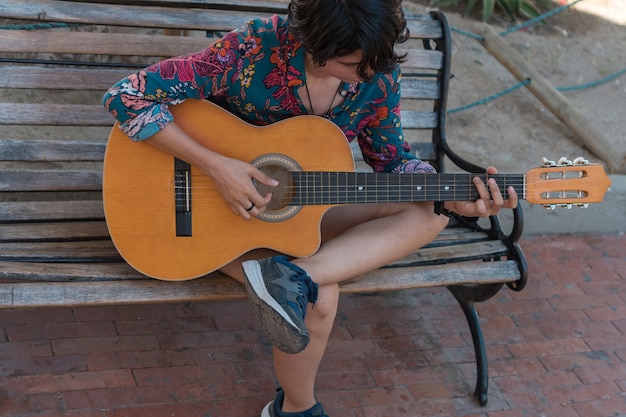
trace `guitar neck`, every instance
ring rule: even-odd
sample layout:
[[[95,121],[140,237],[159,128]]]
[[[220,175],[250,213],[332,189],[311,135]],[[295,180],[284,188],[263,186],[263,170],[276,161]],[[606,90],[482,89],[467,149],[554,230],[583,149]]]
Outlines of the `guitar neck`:
[[[525,193],[525,174],[497,174],[493,175],[461,173],[450,173],[432,174],[428,173],[410,174],[377,173],[359,172],[307,172],[295,171],[291,173],[294,187],[293,199],[289,204],[296,205],[320,205],[407,202],[453,201],[473,201],[478,199],[479,195],[473,183],[472,179],[478,175],[485,183],[488,177],[495,179],[505,199],[508,198],[507,188],[513,186],[519,197],[524,199]]]

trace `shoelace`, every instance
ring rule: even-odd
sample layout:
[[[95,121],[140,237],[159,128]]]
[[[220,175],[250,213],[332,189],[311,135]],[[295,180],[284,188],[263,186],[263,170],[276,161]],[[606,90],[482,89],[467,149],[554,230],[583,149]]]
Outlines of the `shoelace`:
[[[275,262],[282,264],[297,273],[289,278],[293,281],[298,281],[298,288],[299,290],[297,300],[303,312],[303,318],[306,311],[306,306],[309,301],[314,305],[318,297],[318,287],[303,269],[288,261],[285,256],[278,256],[274,258]]]

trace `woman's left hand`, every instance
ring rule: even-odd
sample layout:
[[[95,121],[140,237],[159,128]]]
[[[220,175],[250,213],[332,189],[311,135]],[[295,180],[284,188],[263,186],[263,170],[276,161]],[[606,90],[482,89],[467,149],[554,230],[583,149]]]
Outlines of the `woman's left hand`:
[[[474,177],[473,182],[479,194],[480,198],[475,201],[446,201],[444,207],[448,210],[467,217],[485,217],[497,214],[501,208],[517,208],[518,200],[517,194],[512,186],[507,189],[508,195],[508,199],[505,200],[494,178],[488,178],[487,185],[478,177]],[[497,170],[493,167],[489,167],[485,172],[489,175],[496,174]]]

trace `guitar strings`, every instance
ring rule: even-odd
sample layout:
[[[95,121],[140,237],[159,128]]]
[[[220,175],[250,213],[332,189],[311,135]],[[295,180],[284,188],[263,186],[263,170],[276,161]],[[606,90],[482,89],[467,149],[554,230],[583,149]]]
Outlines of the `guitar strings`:
[[[460,200],[466,197],[470,200],[478,199],[479,195],[475,185],[471,182],[457,182],[449,185],[455,188],[451,190],[443,190],[444,184],[430,184],[420,185],[418,190],[415,184],[394,184],[390,187],[386,184],[343,184],[339,185],[329,184],[300,184],[279,186],[279,193],[288,195],[289,201],[284,204],[294,201],[303,205],[309,202],[313,203],[320,201],[363,202],[364,199],[373,202],[418,201],[432,201],[441,199]],[[193,193],[194,190],[218,190],[210,179],[203,175],[193,176],[191,186],[183,185],[173,187],[179,190],[190,190],[192,193],[191,202],[201,203],[206,199],[215,200],[214,196],[203,193]],[[522,199],[524,197],[525,185],[529,184],[522,178],[515,176],[514,180],[509,179],[503,191],[504,197],[508,196],[507,188],[512,185]],[[531,182],[541,182],[536,180]]]
[[[298,184],[286,185],[279,186],[280,192],[292,196],[297,195],[298,201],[330,200],[331,195],[336,200],[352,199],[356,202],[365,199],[376,201],[396,201],[401,200],[402,195],[412,195],[417,194],[424,197],[414,199],[418,201],[428,201],[437,200],[441,192],[445,199],[464,199],[459,197],[469,196],[469,200],[479,197],[476,188],[472,181],[474,174],[454,174],[445,180],[432,183],[422,184],[421,181],[390,184],[384,181],[373,182],[368,180],[377,177],[364,177],[365,181],[356,181],[352,183],[335,184],[326,177],[320,180],[319,175],[326,172],[312,173],[310,182],[302,181]],[[505,197],[509,194],[507,188],[512,185],[523,200],[526,196],[527,189],[546,182],[546,180],[538,177],[526,178],[524,174],[495,174],[491,175],[479,174],[483,181],[488,178],[495,178]],[[203,174],[192,174],[191,179],[192,186],[174,184],[175,190],[218,190],[213,181]],[[556,195],[568,196],[572,198],[582,198],[587,194],[581,190],[574,190],[564,187],[564,189],[555,189],[543,192]],[[201,202],[204,195],[200,193],[192,196],[192,201]],[[345,174],[372,174],[364,173],[346,172]],[[450,190],[443,190],[446,186],[454,188]],[[569,178],[568,181],[576,181],[578,178]],[[207,198],[214,199],[209,194]],[[459,182],[459,178],[466,180]],[[378,199],[373,198],[378,194]]]

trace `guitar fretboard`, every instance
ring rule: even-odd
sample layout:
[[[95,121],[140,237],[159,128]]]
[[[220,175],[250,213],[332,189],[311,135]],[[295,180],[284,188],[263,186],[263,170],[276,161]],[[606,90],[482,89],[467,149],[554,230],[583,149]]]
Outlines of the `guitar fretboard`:
[[[456,173],[430,174],[404,174],[382,173],[352,172],[308,172],[294,171],[292,175],[295,190],[291,204],[296,205],[355,204],[372,203],[445,201],[473,201],[478,199],[479,195],[471,179],[478,176],[485,182],[488,177],[495,179],[505,199],[508,198],[507,187],[513,186],[519,197],[524,198],[525,174],[497,174],[493,175]]]

